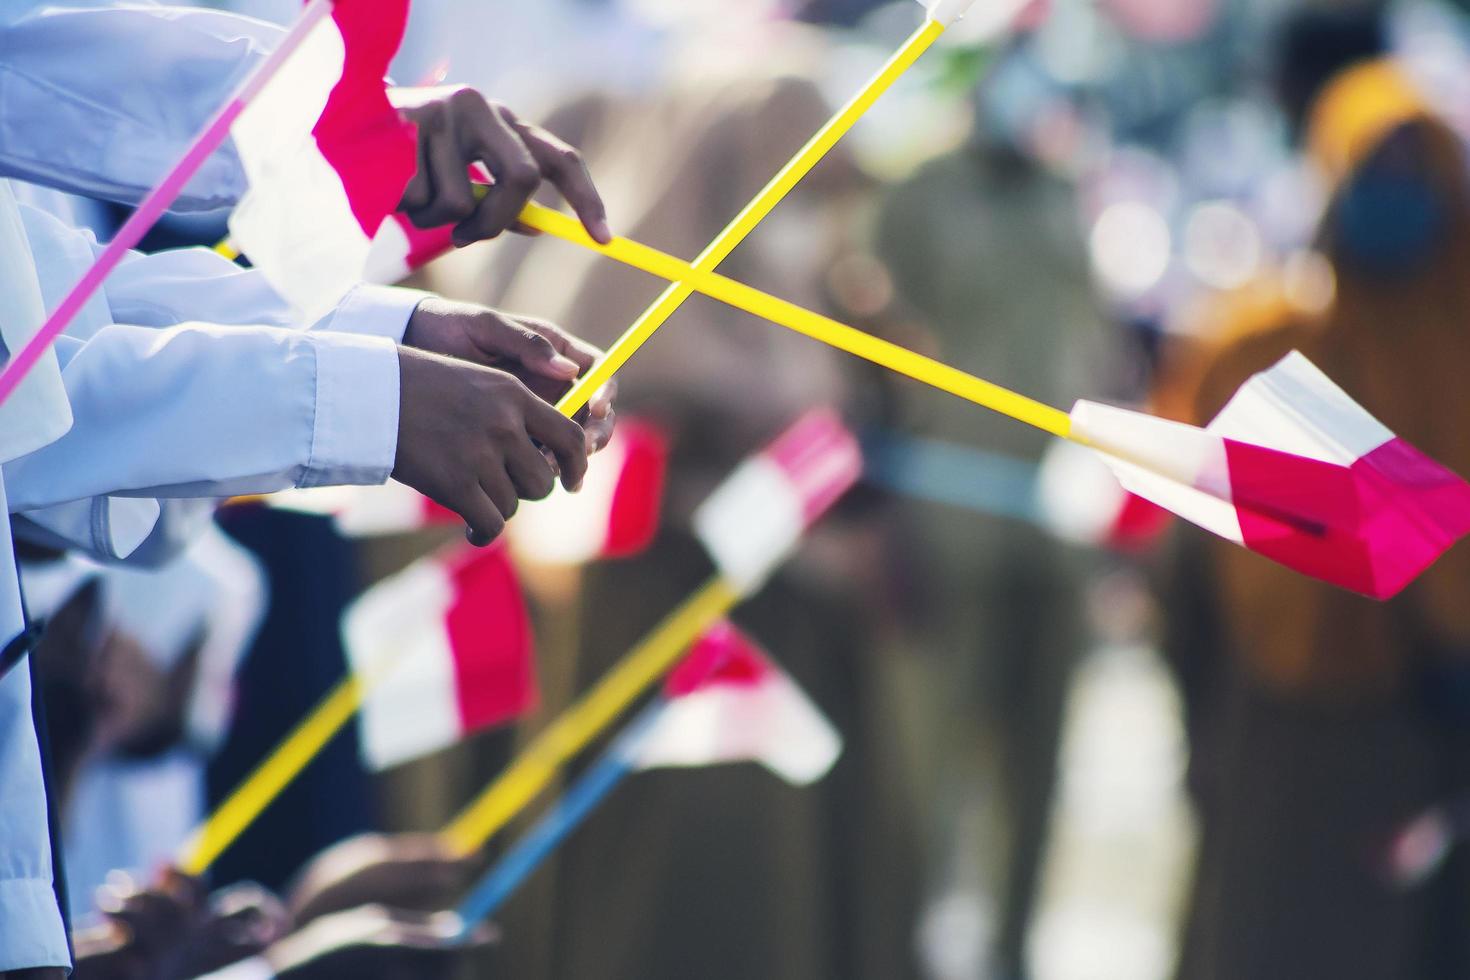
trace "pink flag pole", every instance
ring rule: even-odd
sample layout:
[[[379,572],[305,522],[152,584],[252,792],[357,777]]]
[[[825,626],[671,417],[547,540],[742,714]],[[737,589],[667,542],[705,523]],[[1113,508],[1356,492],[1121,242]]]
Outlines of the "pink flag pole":
[[[311,30],[331,13],[334,0],[309,0],[303,13],[279,45],[240,85],[229,101],[210,120],[180,160],[145,199],[33,337],[8,360],[0,374],[0,405],[6,400],[123,259],[165,213],[208,158],[225,142],[235,121],[307,37]]]

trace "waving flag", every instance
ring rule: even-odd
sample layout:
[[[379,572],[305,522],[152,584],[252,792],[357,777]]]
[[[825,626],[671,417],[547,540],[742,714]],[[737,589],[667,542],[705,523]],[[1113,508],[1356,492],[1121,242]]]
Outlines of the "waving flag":
[[[360,729],[365,762],[376,771],[449,747],[480,730],[510,721],[531,708],[536,700],[534,640],[520,584],[502,546],[480,549],[465,546],[422,560],[371,588],[347,611],[343,623],[344,640],[352,670],[360,677],[373,677],[361,706]]]
[[[799,688],[749,637],[727,621],[708,630],[664,684],[667,705],[630,753],[635,768],[688,767],[747,761],[758,762],[791,784],[804,785],[817,781],[828,772],[841,752],[841,739],[828,721]]]
[[[862,476],[863,460],[859,442],[831,409],[819,409],[808,413],[759,454],[742,463],[695,512],[694,529],[716,563],[722,576],[738,589],[749,592],[758,587],[795,547],[804,532]]]
[[[838,759],[842,746],[840,736],[800,689],[752,641],[729,623],[720,623],[702,637],[666,683],[663,694],[630,723],[602,756],[573,783],[555,806],[483,876],[457,910],[467,930],[491,916],[621,782],[634,772],[661,767],[683,768],[756,761],[793,785],[807,785],[821,779]]]
[[[621,418],[608,446],[591,459],[581,490],[573,495],[558,486],[546,500],[524,502],[507,528],[513,554],[542,565],[578,565],[595,560],[621,558],[639,554],[651,544],[659,528],[668,453],[667,440],[661,429],[647,421]]]
[[[1095,403],[1080,402],[1072,413],[1073,436],[1097,449],[1125,487],[1204,528],[1303,573],[1379,599],[1392,598],[1470,529],[1470,484],[1395,436],[1299,353],[1292,353],[1272,368],[1251,378],[1207,428],[1201,429]]]
[[[417,166],[415,128],[390,105],[385,82],[388,67],[401,42],[409,13],[409,0],[334,0],[331,15],[314,25],[294,55],[259,92],[230,128],[250,189],[229,220],[233,241],[281,294],[310,315],[323,313],[368,272],[373,240],[396,207]]]
[[[1097,454],[1073,442],[1056,439],[1045,454],[1037,475],[1037,501],[1044,526],[1062,540],[1128,553],[1142,551],[1157,541],[1170,522],[1169,512],[1145,498],[1123,488]]]

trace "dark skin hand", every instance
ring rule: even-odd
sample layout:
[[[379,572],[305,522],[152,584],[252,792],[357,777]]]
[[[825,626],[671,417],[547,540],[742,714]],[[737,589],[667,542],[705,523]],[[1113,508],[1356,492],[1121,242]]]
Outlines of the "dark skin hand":
[[[429,228],[454,223],[454,243],[461,246],[497,236],[517,226],[521,210],[545,181],[555,187],[571,206],[592,238],[604,244],[612,240],[604,206],[579,152],[548,132],[519,119],[510,109],[467,87],[395,89],[390,96],[403,115],[418,126],[418,170],[403,194],[400,208],[418,227]],[[477,199],[468,170],[477,163],[487,171],[492,182],[483,197]]]
[[[587,468],[586,437],[580,425],[560,414],[510,373],[403,347],[399,349],[400,403],[397,457],[392,476],[459,514],[470,525],[472,544],[487,544],[497,536],[517,510],[520,499],[542,499],[552,491],[556,477],[553,461],[567,490],[579,488]]]
[[[168,868],[151,888],[141,889],[125,876],[118,876],[98,892],[98,904],[106,922],[75,935],[77,980],[189,980],[259,953],[289,933],[289,918],[283,905],[267,891],[255,885],[237,885],[206,897],[202,882]]]
[[[427,912],[445,908],[460,896],[470,882],[477,862],[453,854],[435,835],[419,834],[384,835],[364,834],[338,844],[320,853],[302,871],[287,899],[295,922],[301,926],[321,916],[368,904],[380,904],[406,910]]]
[[[273,946],[266,954],[280,980],[339,980],[348,976],[356,980],[429,980],[452,977],[472,956],[491,942],[492,934],[487,929],[475,929],[466,937],[461,936],[461,922],[451,913],[424,914],[403,912],[376,906],[366,906],[320,918]]]
[[[403,335],[405,345],[501,370],[514,375],[544,401],[554,404],[570,389],[574,380],[589,371],[604,352],[544,320],[501,313],[478,305],[431,297],[418,304]],[[618,385],[614,379],[596,392],[585,410],[576,417],[587,433],[587,452],[594,453],[605,447],[615,426],[614,402]]]

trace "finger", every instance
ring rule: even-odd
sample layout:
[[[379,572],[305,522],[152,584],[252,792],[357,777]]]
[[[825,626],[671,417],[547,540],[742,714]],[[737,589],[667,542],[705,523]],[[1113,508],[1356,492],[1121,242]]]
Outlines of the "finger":
[[[399,209],[412,217],[412,213],[426,207],[432,199],[432,179],[430,174],[426,150],[428,141],[428,134],[425,130],[425,124],[420,123],[416,150],[417,158],[415,174],[408,184],[400,201]]]
[[[555,186],[570,205],[592,238],[603,245],[609,243],[613,237],[607,221],[605,206],[580,153],[568,144],[539,127],[519,122],[518,131],[546,179]]]
[[[493,503],[505,521],[511,519],[518,509],[520,500],[513,481],[502,465],[491,465],[480,473],[480,485],[485,494]],[[477,526],[477,530],[486,530]]]
[[[480,486],[476,486],[464,494],[461,500],[450,504],[451,508],[465,520],[470,530],[466,537],[470,543],[478,547],[483,547],[495,539],[504,528],[505,520],[501,513]]]
[[[472,320],[470,334],[477,347],[489,355],[510,357],[534,372],[557,381],[565,382],[577,377],[580,370],[579,363],[559,351],[553,340],[520,317],[504,317],[490,310]]]
[[[431,228],[462,221],[474,213],[477,206],[467,167],[467,162],[452,131],[434,133],[428,148],[428,165],[433,187],[430,203],[409,214],[410,219],[420,228]]]
[[[542,500],[550,494],[555,484],[555,477],[550,465],[537,447],[526,442],[507,457],[507,471],[520,498],[528,500]]]
[[[616,424],[616,416],[614,412],[609,411],[604,417],[590,419],[584,429],[589,455],[602,451],[610,443]]]
[[[550,405],[538,400],[530,401],[526,413],[527,432],[555,455],[560,469],[563,485],[569,490],[579,489],[587,468],[587,459],[585,438],[581,426],[564,416]]]
[[[537,334],[546,340],[554,350],[577,368],[577,374],[571,377],[580,376],[593,366],[603,353],[600,349],[570,334],[551,322],[532,317],[512,316],[525,329]]]
[[[494,179],[494,183],[471,215],[456,226],[453,237],[457,245],[498,236],[516,223],[522,210],[540,184],[541,174],[535,160],[518,133],[506,118],[506,111],[498,107],[487,107],[489,111],[469,117],[471,128],[465,135],[468,151],[484,161]]]
[[[608,381],[595,392],[588,406],[592,418],[603,418],[611,415],[618,390],[618,380],[614,378]]]

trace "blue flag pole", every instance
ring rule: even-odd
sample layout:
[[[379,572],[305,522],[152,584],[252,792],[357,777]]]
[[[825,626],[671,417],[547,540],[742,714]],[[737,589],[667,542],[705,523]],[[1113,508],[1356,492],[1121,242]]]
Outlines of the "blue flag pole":
[[[500,858],[473,887],[458,909],[465,934],[493,916],[505,902],[587,818],[620,782],[636,769],[638,748],[668,704],[661,697],[638,715],[597,761],[570,786],[561,799],[520,841]]]

